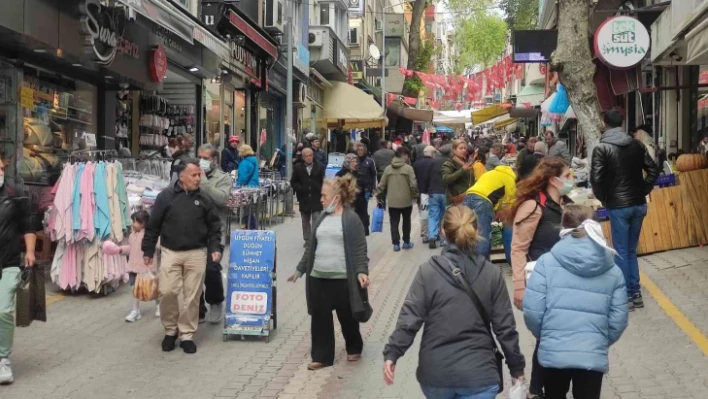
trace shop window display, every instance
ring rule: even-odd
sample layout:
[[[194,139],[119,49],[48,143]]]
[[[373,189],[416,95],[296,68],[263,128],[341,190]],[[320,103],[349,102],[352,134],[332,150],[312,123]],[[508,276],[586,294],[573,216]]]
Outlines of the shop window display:
[[[26,184],[53,185],[61,173],[62,166],[72,152],[87,149],[95,146],[96,128],[96,108],[97,90],[95,86],[79,81],[75,81],[37,70],[29,70],[25,72],[20,93],[20,104],[23,114],[22,158],[18,164],[18,174]]]

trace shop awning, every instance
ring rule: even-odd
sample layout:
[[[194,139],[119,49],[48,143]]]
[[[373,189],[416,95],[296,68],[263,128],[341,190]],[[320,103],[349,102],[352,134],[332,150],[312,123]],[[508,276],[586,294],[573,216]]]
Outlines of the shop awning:
[[[323,104],[322,118],[317,120],[319,124],[325,124],[328,126],[340,126],[345,129],[360,128],[368,128],[385,127],[387,123],[387,118],[383,115],[383,111],[380,105],[375,101],[373,97],[356,87],[343,82],[331,81],[331,88],[326,89]]]
[[[472,112],[471,118],[474,125],[480,124],[489,121],[494,118],[501,116],[509,112],[508,110],[503,107],[499,105],[494,105]]]
[[[507,115],[500,117],[500,119],[496,121],[494,125],[495,129],[501,129],[518,121],[520,119],[518,118],[513,118],[508,115]]]
[[[465,124],[470,124],[470,109],[465,111],[435,111],[433,118],[433,122],[436,124],[440,124],[457,128],[465,128]]]
[[[387,111],[396,115],[412,121],[425,122],[433,122],[433,111],[414,108],[406,105],[399,101],[394,101],[388,105]]]
[[[707,28],[701,24],[689,32],[685,35],[687,45],[686,62],[687,64],[698,65],[708,63],[708,28]]]
[[[522,118],[534,118],[538,115],[539,111],[537,108],[531,108],[517,107],[509,110],[509,114],[511,117]]]
[[[136,1],[124,0],[119,1],[155,23],[167,29],[184,40],[191,44],[193,43],[193,31],[195,23],[185,16],[172,5],[168,3],[149,0]]]
[[[530,84],[523,87],[521,91],[516,95],[517,100],[517,104],[527,107],[532,107],[540,105],[544,99],[545,95],[545,86],[541,84]]]
[[[437,133],[454,133],[454,129],[451,128],[446,126],[435,126],[435,129]]]

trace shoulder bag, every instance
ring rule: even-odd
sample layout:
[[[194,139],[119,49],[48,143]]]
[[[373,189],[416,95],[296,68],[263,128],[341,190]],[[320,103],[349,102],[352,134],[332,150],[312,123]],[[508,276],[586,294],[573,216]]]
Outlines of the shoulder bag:
[[[494,346],[493,351],[497,367],[499,380],[498,379],[499,389],[499,393],[503,392],[504,383],[503,380],[503,361],[504,357],[492,333],[491,328],[490,320],[486,311],[480,300],[467,280],[462,274],[460,269],[454,266],[452,262],[446,257],[442,256],[447,262],[449,266],[449,270],[453,276],[455,278],[472,301],[486,328],[488,334],[492,340]]]

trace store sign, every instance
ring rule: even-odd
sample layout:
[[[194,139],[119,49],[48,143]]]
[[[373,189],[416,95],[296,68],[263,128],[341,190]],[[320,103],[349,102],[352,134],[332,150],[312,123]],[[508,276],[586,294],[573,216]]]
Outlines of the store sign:
[[[169,30],[157,24],[154,24],[153,33],[160,39],[162,43],[165,47],[173,49],[181,53],[183,50],[183,46],[174,34]]]
[[[158,83],[163,81],[165,76],[167,72],[167,58],[164,49],[162,45],[159,45],[153,49],[150,56],[150,74],[153,81]]]
[[[277,46],[272,43],[261,34],[248,22],[237,14],[232,10],[229,10],[229,22],[259,47],[273,58],[277,58],[278,53]]]
[[[619,69],[627,69],[635,66],[641,62],[649,52],[651,40],[649,33],[645,26],[638,20],[632,17],[626,16],[616,16],[606,19],[598,28],[594,37],[594,47],[595,53],[607,66]]]
[[[245,72],[251,77],[251,82],[259,87],[261,86],[261,72],[258,60],[252,53],[233,41],[230,42],[231,48],[231,64]]]
[[[364,16],[364,6],[365,0],[347,0],[348,4],[348,10],[350,15]]]
[[[86,36],[86,43],[90,48],[98,64],[105,65],[110,65],[115,58],[123,32],[125,28],[126,17],[124,8],[114,7],[105,7],[97,0],[83,0],[79,6],[81,15],[80,22],[82,30]]]
[[[118,41],[117,53],[122,54],[135,59],[139,59],[139,45],[125,38],[120,38]]]
[[[335,63],[338,69],[339,69],[345,73],[348,73],[348,53],[344,50],[344,46],[342,42],[337,39],[336,42],[336,58]]]
[[[364,61],[362,60],[351,60],[350,63],[350,68],[352,72],[352,79],[355,81],[363,80],[364,78]]]
[[[397,14],[392,16],[387,16],[385,30],[385,35],[388,39],[388,37],[401,37],[404,35],[405,25],[404,14]]]
[[[164,27],[188,43],[193,44],[192,32],[195,25],[188,19],[181,16],[182,12],[170,3],[164,0],[117,0],[134,10],[151,21]]]
[[[199,42],[205,47],[211,51],[216,54],[224,60],[229,60],[229,49],[227,45],[218,39],[212,34],[206,31],[205,29],[198,25],[195,25],[193,32],[193,39]]]
[[[287,80],[283,73],[279,70],[274,67],[269,71],[268,76],[268,84],[274,88],[282,92],[286,92],[287,88]]]

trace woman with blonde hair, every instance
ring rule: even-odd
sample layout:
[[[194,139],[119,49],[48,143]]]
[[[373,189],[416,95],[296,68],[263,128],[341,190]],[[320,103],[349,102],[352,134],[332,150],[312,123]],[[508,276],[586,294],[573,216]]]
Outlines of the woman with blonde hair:
[[[251,146],[246,144],[244,144],[239,147],[238,153],[242,160],[239,164],[238,169],[237,186],[255,187],[259,187],[259,169],[258,160]]]
[[[368,321],[372,313],[368,300],[367,288],[369,284],[367,246],[364,228],[357,214],[352,210],[351,206],[357,194],[357,182],[351,175],[324,180],[321,201],[324,209],[323,213],[316,222],[304,253],[295,273],[287,279],[292,282],[306,274],[306,295],[308,312],[311,316],[311,350],[312,362],[307,365],[309,370],[316,370],[333,365],[335,354],[335,334],[332,311],[336,311],[345,341],[348,361],[357,361],[361,359],[363,343],[359,328],[359,323]]]
[[[420,266],[400,313],[396,328],[384,350],[384,379],[387,384],[393,384],[396,363],[412,344],[420,328],[424,328],[420,349],[417,377],[425,396],[429,399],[445,398],[494,399],[503,385],[501,355],[492,333],[500,344],[515,383],[523,382],[525,361],[519,347],[518,335],[509,297],[501,271],[475,252],[478,239],[476,214],[464,205],[451,206],[444,216],[442,230],[448,244],[439,256],[435,256]]]

